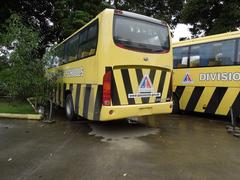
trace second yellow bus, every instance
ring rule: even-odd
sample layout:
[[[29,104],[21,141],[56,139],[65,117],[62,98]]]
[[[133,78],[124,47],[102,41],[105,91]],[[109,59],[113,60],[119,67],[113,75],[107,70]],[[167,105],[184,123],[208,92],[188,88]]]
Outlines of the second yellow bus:
[[[199,112],[208,114],[225,115],[223,116],[230,115],[230,110],[231,108],[238,117],[240,114],[240,31],[226,33],[204,37],[191,40],[183,41],[174,44],[174,65],[173,78],[174,104],[174,113],[179,110]]]

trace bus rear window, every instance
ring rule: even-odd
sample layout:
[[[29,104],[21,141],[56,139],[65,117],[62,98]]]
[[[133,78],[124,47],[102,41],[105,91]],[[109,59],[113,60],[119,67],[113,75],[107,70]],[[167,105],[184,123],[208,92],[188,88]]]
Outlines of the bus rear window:
[[[123,16],[117,15],[115,15],[114,20],[113,36],[115,44],[119,46],[119,47],[123,47],[128,49],[140,51],[153,53],[158,52],[160,53],[167,52],[170,48],[168,27],[160,24],[157,24],[141,20]]]

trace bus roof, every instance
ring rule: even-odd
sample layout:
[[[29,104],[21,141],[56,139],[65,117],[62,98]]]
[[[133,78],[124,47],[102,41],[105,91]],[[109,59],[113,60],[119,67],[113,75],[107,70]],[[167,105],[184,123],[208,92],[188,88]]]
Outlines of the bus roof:
[[[197,44],[205,43],[215,41],[231,39],[235,38],[239,38],[240,36],[240,31],[235,31],[233,32],[223,33],[215,35],[207,36],[193,39],[189,40],[181,41],[173,43],[173,48],[176,47],[187,46]]]

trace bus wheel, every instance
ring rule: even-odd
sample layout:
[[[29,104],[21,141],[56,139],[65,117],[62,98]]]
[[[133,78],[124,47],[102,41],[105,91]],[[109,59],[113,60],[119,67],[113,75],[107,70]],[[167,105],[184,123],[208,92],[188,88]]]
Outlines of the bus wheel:
[[[76,115],[74,111],[73,101],[72,99],[72,95],[70,94],[68,94],[66,98],[65,110],[67,118],[72,121],[73,120],[77,119],[76,118]]]
[[[179,102],[179,101],[178,97],[174,94],[173,95],[173,108],[172,113],[176,114],[179,113],[180,113]]]

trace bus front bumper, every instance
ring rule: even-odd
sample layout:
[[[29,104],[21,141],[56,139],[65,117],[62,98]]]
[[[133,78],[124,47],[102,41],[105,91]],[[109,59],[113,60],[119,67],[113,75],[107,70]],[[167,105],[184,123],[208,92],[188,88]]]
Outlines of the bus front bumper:
[[[121,119],[131,117],[145,116],[149,115],[160,114],[167,114],[172,112],[172,102],[166,102],[164,103],[144,104],[136,105],[132,105],[112,106],[102,106],[100,118],[100,121],[105,121]]]

